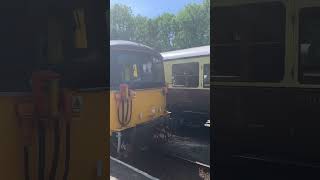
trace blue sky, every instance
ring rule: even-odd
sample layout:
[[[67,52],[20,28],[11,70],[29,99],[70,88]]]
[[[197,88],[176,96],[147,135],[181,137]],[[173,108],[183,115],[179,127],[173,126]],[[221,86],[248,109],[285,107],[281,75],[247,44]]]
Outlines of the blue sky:
[[[162,14],[163,13],[167,12],[175,14],[180,10],[186,5],[190,3],[200,3],[204,1],[202,0],[110,0],[110,5],[117,4],[124,4],[130,7],[135,15],[139,14],[145,16],[152,18],[156,17]]]

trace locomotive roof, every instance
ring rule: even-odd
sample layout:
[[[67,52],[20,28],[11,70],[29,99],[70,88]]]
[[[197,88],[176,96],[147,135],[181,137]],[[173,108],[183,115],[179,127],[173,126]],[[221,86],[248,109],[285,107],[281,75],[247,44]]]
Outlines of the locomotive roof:
[[[152,54],[152,55],[160,57],[162,60],[162,58],[161,54],[152,48],[148,46],[138,43],[130,41],[120,40],[111,40],[110,43],[110,49],[119,49],[131,51],[140,51]]]
[[[162,57],[163,55],[164,60],[180,59],[183,58],[197,57],[202,56],[210,56],[210,47],[209,45],[207,46],[203,46],[191,48],[178,50],[166,52],[161,53]]]

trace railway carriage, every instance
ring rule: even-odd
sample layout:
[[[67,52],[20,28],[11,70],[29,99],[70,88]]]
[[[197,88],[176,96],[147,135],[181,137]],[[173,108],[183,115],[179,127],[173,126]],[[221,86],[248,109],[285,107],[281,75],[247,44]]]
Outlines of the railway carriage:
[[[206,122],[209,119],[210,109],[210,46],[201,46],[192,48],[167,52],[163,52],[165,72],[166,83],[168,84],[168,94],[167,103],[169,108],[173,115],[183,119],[183,125],[199,127],[203,127]]]
[[[320,2],[315,0],[215,0],[212,9],[214,13],[213,22],[213,49],[215,53],[213,57],[212,86],[213,95],[212,99],[215,128],[213,136],[216,148],[215,162],[220,163],[231,157],[258,159],[269,162],[286,163],[304,166],[318,166],[320,162],[319,154],[320,144],[316,139],[320,137],[319,109],[320,105],[319,75],[320,71],[319,40],[319,34]]]

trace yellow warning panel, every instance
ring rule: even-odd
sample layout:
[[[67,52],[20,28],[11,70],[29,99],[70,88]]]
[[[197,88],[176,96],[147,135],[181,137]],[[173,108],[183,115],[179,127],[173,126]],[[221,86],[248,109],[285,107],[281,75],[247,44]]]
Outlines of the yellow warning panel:
[[[94,180],[106,179],[109,168],[108,160],[109,146],[108,140],[106,135],[107,133],[107,114],[106,109],[108,109],[108,100],[107,95],[104,90],[100,92],[94,91],[90,92],[86,91],[82,92],[81,91],[73,94],[73,114],[78,114],[78,116],[72,118],[71,124],[70,151],[71,149],[70,164],[70,170],[69,179],[79,180],[96,179]]]
[[[76,25],[75,34],[75,48],[87,48],[87,32],[86,25],[85,14],[85,10],[82,8],[78,8],[80,9],[75,9],[73,12],[74,20]]]
[[[20,180],[24,179],[24,170],[23,163],[24,165],[22,132],[15,114],[15,101],[16,97],[12,96],[0,96],[0,113],[1,117],[0,126],[0,169],[1,179]]]

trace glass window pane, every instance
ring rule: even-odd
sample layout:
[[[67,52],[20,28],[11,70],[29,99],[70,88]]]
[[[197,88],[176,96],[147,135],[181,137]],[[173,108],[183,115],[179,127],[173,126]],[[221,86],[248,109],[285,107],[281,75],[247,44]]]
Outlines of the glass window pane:
[[[203,70],[203,87],[205,88],[209,88],[210,86],[210,64],[205,64]]]
[[[145,88],[160,87],[164,86],[164,75],[162,61],[161,61],[147,53],[141,53],[126,51],[115,51],[111,53],[111,61],[110,63],[112,67],[110,70],[111,71],[110,82],[112,88],[118,88],[121,83],[126,83],[132,88]]]
[[[320,83],[320,33],[319,35],[320,29],[320,20],[319,22],[320,14],[320,8],[305,8],[300,11],[300,43],[299,41],[300,47],[300,69],[299,78],[301,82],[308,83]]]
[[[214,65],[213,76],[216,81],[249,81],[272,82],[277,82],[282,80],[284,73],[285,41],[285,23],[286,15],[285,8],[282,3],[274,2],[270,3],[264,3],[243,5],[228,7],[218,7],[214,8],[213,27],[213,61]]]
[[[199,83],[199,64],[197,63],[185,63],[181,64],[176,64],[172,65],[173,85],[174,86],[179,87],[177,86],[186,87],[198,87]]]

